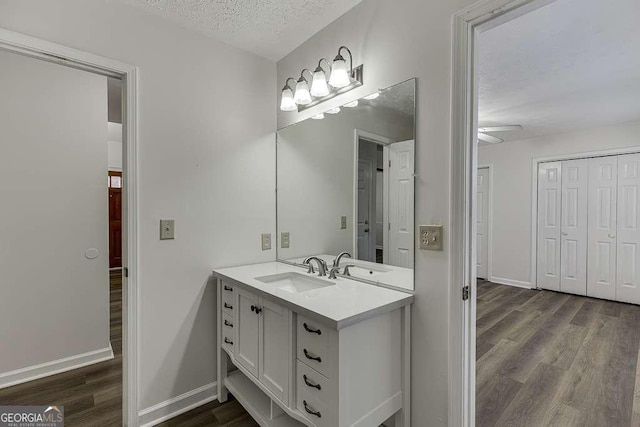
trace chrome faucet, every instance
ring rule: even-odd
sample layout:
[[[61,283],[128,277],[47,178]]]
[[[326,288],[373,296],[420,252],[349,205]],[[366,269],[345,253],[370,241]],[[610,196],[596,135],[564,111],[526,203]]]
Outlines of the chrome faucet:
[[[351,254],[345,251],[343,251],[334,259],[333,263],[333,267],[339,267],[340,262],[342,258],[343,257],[345,256],[349,258],[352,258]]]
[[[321,276],[326,276],[327,267],[325,261],[315,256],[313,256],[306,258],[303,262],[303,264],[309,265],[309,272],[312,273],[314,272],[313,267],[311,263],[312,259],[316,261],[318,265],[318,275]]]

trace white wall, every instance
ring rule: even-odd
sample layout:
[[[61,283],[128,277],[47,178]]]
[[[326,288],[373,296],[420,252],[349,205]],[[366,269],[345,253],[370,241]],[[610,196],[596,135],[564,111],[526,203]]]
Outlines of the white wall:
[[[337,254],[345,250],[354,253],[354,135],[354,129],[365,131],[400,141],[413,138],[413,122],[409,116],[392,112],[387,109],[366,108],[356,109],[343,108],[340,113],[333,115],[326,114],[323,120],[309,120],[278,131],[278,212],[279,232],[290,232],[290,249],[278,248],[280,259],[288,259],[322,253]],[[347,229],[341,229],[341,216],[347,216]]]
[[[108,206],[106,187],[107,165],[107,117],[106,78],[4,51],[0,51],[0,178],[0,236],[0,263],[2,296],[0,300],[0,374],[101,350],[109,354]],[[99,255],[94,259],[87,259],[84,252],[90,248],[98,249]],[[34,372],[21,376],[7,376],[9,382],[29,378]]]
[[[275,156],[274,152],[275,110],[275,64],[186,30],[152,15],[114,0],[56,0],[32,2],[0,0],[0,26],[93,53],[139,66],[139,153],[140,329],[140,408],[145,408],[215,381],[215,292],[208,280],[213,267],[275,260],[275,250],[261,252],[260,233],[275,232]],[[158,222],[161,218],[176,219],[176,240],[159,242]]]
[[[520,282],[524,285],[531,285],[531,225],[532,203],[532,162],[534,158],[636,146],[640,146],[640,121],[575,132],[559,134],[548,136],[479,147],[478,162],[482,165],[493,164],[492,191],[493,195],[492,240],[492,277],[497,281],[504,279]]]
[[[287,77],[299,75],[301,69],[314,66],[321,57],[332,58],[340,45],[347,45],[355,55],[354,64],[364,63],[365,83],[363,87],[303,113],[278,112],[279,128],[316,113],[320,110],[343,103],[346,97],[359,97],[411,77],[418,77],[417,87],[416,188],[416,224],[443,224],[445,228],[444,252],[416,251],[416,296],[412,318],[412,426],[446,425],[448,417],[448,347],[449,299],[449,275],[448,236],[450,196],[449,186],[450,160],[451,16],[472,2],[472,0],[458,0],[431,2],[420,0],[366,0],[345,15],[318,33],[278,63],[278,80],[274,85],[279,91]]]

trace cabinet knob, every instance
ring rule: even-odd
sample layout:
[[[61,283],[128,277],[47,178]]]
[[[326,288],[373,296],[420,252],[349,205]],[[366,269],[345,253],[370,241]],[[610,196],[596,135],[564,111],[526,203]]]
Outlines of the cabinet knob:
[[[256,307],[255,309],[255,313],[258,314],[260,314],[262,312],[262,308]]]

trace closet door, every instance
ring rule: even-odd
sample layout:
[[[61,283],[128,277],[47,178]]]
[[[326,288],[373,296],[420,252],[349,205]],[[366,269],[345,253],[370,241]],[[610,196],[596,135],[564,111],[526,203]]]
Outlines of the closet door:
[[[538,204],[537,221],[538,231],[537,254],[537,285],[539,288],[560,291],[560,242],[561,232],[560,228],[561,220],[561,197],[562,183],[561,179],[562,171],[560,162],[539,163],[538,172]]]
[[[614,300],[616,296],[616,242],[617,178],[618,160],[617,156],[589,158],[588,193],[588,247],[587,296]]]
[[[617,275],[616,300],[631,303],[640,304],[640,279],[639,275],[640,263],[640,211],[639,207],[640,199],[640,154],[631,154],[618,156],[618,208],[617,241]]]
[[[586,295],[587,270],[586,266],[587,258],[587,236],[588,226],[587,222],[588,170],[588,159],[583,159],[562,161],[562,187],[561,238],[560,273],[561,271],[560,291],[580,295]]]

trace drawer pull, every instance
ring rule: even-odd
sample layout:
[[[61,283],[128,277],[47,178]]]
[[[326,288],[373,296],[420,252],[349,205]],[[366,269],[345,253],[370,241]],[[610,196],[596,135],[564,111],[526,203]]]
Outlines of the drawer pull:
[[[303,404],[306,412],[319,418],[321,418],[321,414],[319,411],[315,411],[312,409],[310,409],[306,401],[307,400],[303,400]]]
[[[318,390],[321,390],[321,385],[319,384],[314,384],[308,381],[308,377],[305,375],[303,375],[303,378],[306,385],[310,387],[315,388]]]
[[[262,311],[262,309],[256,306],[252,305],[251,307],[251,311],[257,313],[255,314],[260,314]]]
[[[224,325],[229,327],[233,328],[233,324],[229,322],[229,321],[225,319],[224,321]]]
[[[224,303],[224,308],[226,308],[232,310],[233,308],[233,306],[227,303]]]
[[[232,292],[233,290],[233,288],[231,287],[229,287],[225,285],[224,288],[225,292],[226,291]]]
[[[307,359],[313,360],[319,362],[317,363],[321,363],[321,357],[314,356],[309,353],[307,349],[303,349],[304,354]]]
[[[306,322],[302,324],[304,325],[303,326],[306,331],[310,333],[314,333],[318,335],[322,335],[320,334],[322,333],[320,329],[314,329],[309,327]]]
[[[226,337],[225,336],[224,341],[227,344],[233,345],[233,341],[230,340]]]

